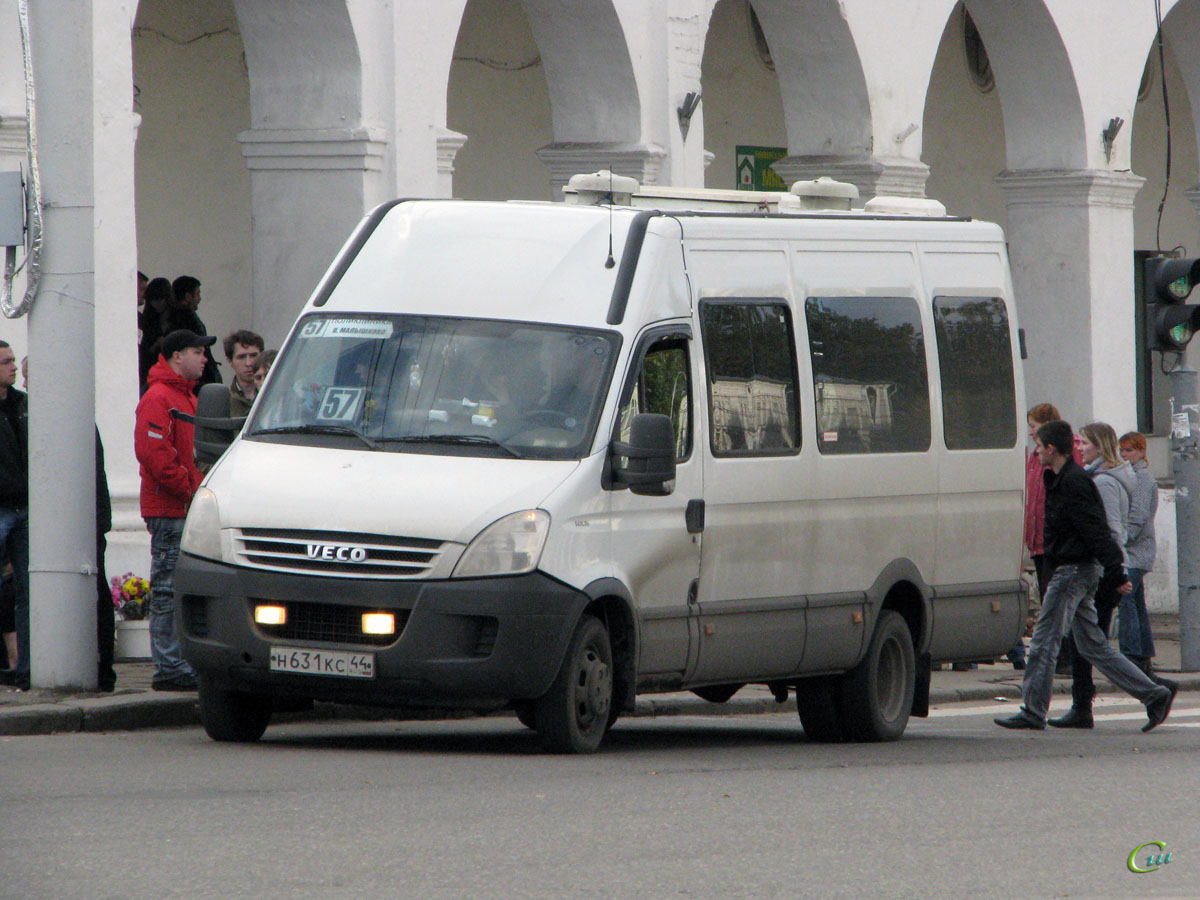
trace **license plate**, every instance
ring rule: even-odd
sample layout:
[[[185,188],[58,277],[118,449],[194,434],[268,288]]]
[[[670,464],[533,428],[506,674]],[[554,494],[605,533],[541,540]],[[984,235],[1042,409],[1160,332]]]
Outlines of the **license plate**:
[[[270,652],[270,671],[357,678],[373,678],[375,674],[375,654],[369,653],[274,646]]]

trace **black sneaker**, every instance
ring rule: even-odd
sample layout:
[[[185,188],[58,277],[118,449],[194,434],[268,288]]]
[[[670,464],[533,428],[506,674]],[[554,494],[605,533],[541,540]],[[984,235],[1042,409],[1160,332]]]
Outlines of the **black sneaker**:
[[[1000,726],[1008,729],[1025,730],[1044,730],[1046,724],[1023,710],[1012,717],[994,719],[994,723]]]
[[[1168,694],[1165,698],[1160,698],[1147,704],[1148,722],[1140,729],[1143,733],[1151,731],[1167,719],[1178,689],[1178,683],[1167,686]]]
[[[198,678],[193,674],[186,674],[168,678],[154,678],[151,683],[152,691],[170,691],[179,692],[194,691],[198,689]]]

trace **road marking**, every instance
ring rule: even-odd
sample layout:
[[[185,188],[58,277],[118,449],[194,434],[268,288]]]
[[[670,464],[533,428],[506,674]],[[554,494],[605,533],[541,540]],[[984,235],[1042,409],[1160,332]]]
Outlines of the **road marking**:
[[[1140,702],[1127,697],[1112,697],[1102,696],[1095,699],[1093,710],[1095,721],[1143,720],[1146,715],[1144,706]],[[948,718],[978,716],[1014,715],[1019,712],[1021,704],[1018,698],[1010,702],[968,706],[959,705],[931,708],[929,718]],[[1180,718],[1200,717],[1200,707],[1185,707],[1178,701],[1173,706],[1168,722],[1173,724]],[[1065,714],[1069,706],[1056,707],[1050,709],[1050,718]],[[1181,723],[1187,727],[1200,727],[1200,723]],[[1121,707],[1132,708],[1128,711],[1119,711]]]

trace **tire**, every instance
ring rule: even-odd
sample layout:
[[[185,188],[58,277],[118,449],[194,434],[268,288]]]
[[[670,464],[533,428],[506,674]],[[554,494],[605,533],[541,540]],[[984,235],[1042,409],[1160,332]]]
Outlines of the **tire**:
[[[201,679],[199,690],[199,709],[202,724],[209,737],[215,741],[249,743],[257,741],[265,731],[271,717],[272,705],[270,698],[215,688]]]
[[[577,625],[559,672],[547,693],[535,702],[534,719],[542,744],[547,751],[558,753],[591,753],[597,750],[608,728],[612,710],[613,683],[611,646],[606,628],[595,617],[584,615]]]
[[[529,701],[522,701],[513,704],[514,713],[520,724],[529,729],[536,730],[536,719],[534,703]]]
[[[711,703],[724,703],[731,699],[745,684],[730,684],[728,685],[711,685],[692,689],[693,694]]]
[[[797,708],[803,729],[809,740],[819,743],[840,743],[846,740],[846,734],[842,724],[839,706],[840,676],[821,676],[802,680],[795,688]]]
[[[908,721],[914,697],[916,672],[914,648],[909,630],[903,618],[894,611],[884,610],[880,614],[865,657],[858,665],[843,677],[840,704],[843,724],[847,735],[852,741],[869,742],[895,741],[902,736]]]

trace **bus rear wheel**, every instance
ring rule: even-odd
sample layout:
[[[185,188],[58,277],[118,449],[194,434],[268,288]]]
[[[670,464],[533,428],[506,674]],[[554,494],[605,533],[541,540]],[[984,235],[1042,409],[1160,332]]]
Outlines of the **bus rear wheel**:
[[[850,740],[861,742],[895,741],[901,737],[906,727],[914,697],[916,672],[914,648],[909,630],[903,618],[893,610],[882,610],[864,659],[842,678],[840,707],[842,723]]]
[[[803,679],[797,683],[795,693],[798,712],[804,732],[810,741],[818,743],[839,743],[846,740],[846,734],[842,724],[839,703],[840,676],[819,676]]]

